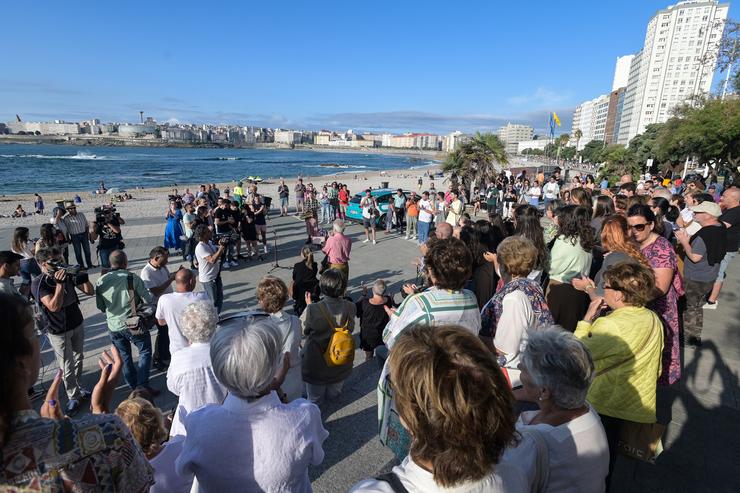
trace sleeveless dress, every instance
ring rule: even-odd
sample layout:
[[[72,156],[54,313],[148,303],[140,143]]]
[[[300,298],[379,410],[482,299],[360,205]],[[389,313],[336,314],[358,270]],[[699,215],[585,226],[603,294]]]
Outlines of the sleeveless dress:
[[[164,247],[168,249],[181,249],[181,242],[180,238],[183,234],[182,226],[181,223],[183,215],[181,210],[177,209],[174,215],[169,210],[166,217],[167,222],[165,230]]]
[[[660,235],[654,242],[641,250],[653,269],[662,268],[673,268],[673,278],[668,292],[662,297],[652,301],[647,307],[654,311],[663,320],[664,330],[664,346],[662,356],[662,373],[657,383],[664,385],[671,385],[680,379],[681,375],[679,327],[678,298],[684,294],[683,281],[679,272],[675,250],[668,240]]]

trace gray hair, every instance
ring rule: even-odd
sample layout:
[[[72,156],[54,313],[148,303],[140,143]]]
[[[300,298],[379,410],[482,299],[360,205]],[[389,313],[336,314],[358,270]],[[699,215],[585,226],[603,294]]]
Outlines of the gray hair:
[[[386,284],[384,280],[378,279],[373,283],[372,290],[373,294],[380,296],[384,295],[386,291]]]
[[[210,356],[214,373],[219,382],[227,388],[229,392],[241,398],[256,398],[267,389],[274,377],[280,358],[282,345],[279,339],[275,326],[267,320],[256,321],[248,316],[241,324],[224,326],[219,329],[211,340]]]
[[[339,219],[336,219],[333,223],[333,231],[337,233],[343,233],[345,228],[345,224],[343,220]]]
[[[527,344],[520,356],[520,361],[527,370],[536,386],[547,388],[551,391],[554,404],[561,409],[575,409],[584,405],[589,388],[594,376],[594,364],[590,353],[587,347],[571,333],[557,326],[553,326],[543,330],[529,332]]]
[[[195,302],[186,306],[179,316],[179,327],[182,334],[190,343],[197,343],[208,342],[214,334],[219,319],[217,311],[212,302],[203,300]]]

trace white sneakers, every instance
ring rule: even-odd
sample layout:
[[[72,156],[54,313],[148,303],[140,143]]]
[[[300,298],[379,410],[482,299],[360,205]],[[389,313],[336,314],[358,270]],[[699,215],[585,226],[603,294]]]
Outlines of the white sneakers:
[[[362,241],[363,243],[367,243],[369,240],[369,238],[367,238]]]

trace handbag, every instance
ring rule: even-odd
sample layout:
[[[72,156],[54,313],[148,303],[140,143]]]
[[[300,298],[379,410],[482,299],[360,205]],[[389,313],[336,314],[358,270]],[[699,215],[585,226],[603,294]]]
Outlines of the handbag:
[[[155,322],[155,318],[156,306],[152,304],[139,304],[137,307],[136,299],[136,295],[133,284],[133,274],[129,273],[127,277],[127,284],[130,301],[131,316],[125,319],[125,325],[131,336],[137,336],[148,332],[153,326]]]
[[[622,420],[617,448],[622,455],[648,463],[654,464],[656,459],[663,451],[662,439],[665,429],[665,425],[658,423],[639,423],[626,420]],[[628,357],[596,373],[596,377],[602,375],[636,358],[639,353],[645,348],[652,338],[652,335],[655,331],[655,322],[653,321],[652,329],[641,346],[632,354]]]

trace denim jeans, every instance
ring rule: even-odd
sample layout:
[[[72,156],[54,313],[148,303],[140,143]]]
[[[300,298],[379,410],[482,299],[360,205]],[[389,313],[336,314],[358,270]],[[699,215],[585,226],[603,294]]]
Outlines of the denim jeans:
[[[87,232],[71,235],[71,239],[73,246],[77,263],[82,267],[92,268],[91,253],[89,240]],[[82,254],[84,250],[84,260]],[[84,264],[86,260],[87,264]]]
[[[328,203],[323,203],[321,204],[322,208],[321,213],[321,222],[324,223],[330,223],[331,221],[331,207],[329,203],[327,202]]]
[[[123,367],[124,379],[131,389],[134,389],[141,386],[148,386],[152,354],[151,336],[148,332],[134,336],[126,329],[119,331],[111,331],[110,336],[112,344],[117,348],[123,361]],[[131,342],[137,347],[139,352],[139,358],[138,369],[134,364],[131,346]]]
[[[418,240],[420,244],[426,243],[429,236],[430,226],[430,222],[419,221],[417,227],[418,225]]]
[[[219,313],[221,311],[223,303],[223,288],[222,281],[220,275],[214,280],[207,282],[202,283],[204,290],[208,296],[211,301],[213,301],[214,305]]]
[[[343,387],[344,381],[325,385],[319,385],[306,383],[306,389],[307,399],[318,406],[322,405],[328,400],[333,400],[339,396]]]
[[[110,263],[109,259],[110,255],[114,250],[115,249],[104,249],[100,248],[99,250],[98,248],[98,253],[100,260],[100,266],[104,268],[110,268]]]

